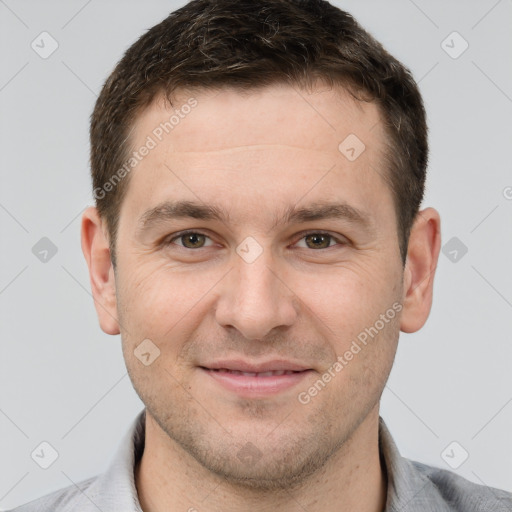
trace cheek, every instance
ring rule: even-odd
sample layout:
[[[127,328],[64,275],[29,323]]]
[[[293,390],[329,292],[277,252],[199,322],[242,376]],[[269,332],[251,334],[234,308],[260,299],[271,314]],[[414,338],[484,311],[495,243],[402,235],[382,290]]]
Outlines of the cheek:
[[[315,287],[315,292],[308,305],[317,318],[321,320],[318,324],[336,357],[341,358],[343,369],[339,372],[331,389],[336,395],[339,390],[351,390],[360,396],[367,395],[372,399],[380,392],[389,374],[396,350],[399,333],[400,287],[399,274],[389,266],[382,265],[380,269],[352,271],[344,269],[330,280],[320,283],[311,278],[309,284]]]
[[[222,274],[215,271],[185,271],[175,266],[170,266],[165,263],[153,262],[135,261],[130,265],[125,265],[125,270],[122,274],[122,284],[119,289],[120,319],[127,331],[137,333],[138,337],[142,336],[162,342],[175,337],[178,331],[182,337],[188,326],[192,326],[200,315],[205,313],[204,307],[208,302],[208,292],[212,291]]]
[[[344,339],[348,336],[356,334],[361,329],[367,326],[368,322],[373,322],[392,305],[395,292],[394,283],[388,283],[380,277],[386,274],[378,269],[360,268],[351,264],[341,268],[332,268],[328,273],[318,274],[302,275],[294,282],[294,290],[306,306],[305,315],[308,310],[334,335],[339,335]]]

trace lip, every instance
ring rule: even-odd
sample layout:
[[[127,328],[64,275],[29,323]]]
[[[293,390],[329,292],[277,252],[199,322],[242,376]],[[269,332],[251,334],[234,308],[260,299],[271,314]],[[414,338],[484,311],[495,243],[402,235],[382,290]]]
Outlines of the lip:
[[[290,361],[276,359],[258,363],[252,363],[239,359],[234,360],[219,360],[200,365],[204,368],[212,370],[217,370],[224,369],[252,373],[262,373],[270,371],[295,371],[297,372],[311,369],[312,368]]]
[[[241,360],[226,360],[224,361],[216,361],[199,367],[205,374],[225,389],[240,396],[250,398],[263,398],[279,394],[297,385],[314,370],[298,363],[281,360],[275,360],[258,363],[251,363]],[[277,372],[277,375],[268,375],[269,372]]]

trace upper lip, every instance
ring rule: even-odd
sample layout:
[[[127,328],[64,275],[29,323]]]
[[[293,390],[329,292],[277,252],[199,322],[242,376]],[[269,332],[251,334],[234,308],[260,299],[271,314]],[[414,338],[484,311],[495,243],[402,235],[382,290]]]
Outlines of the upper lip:
[[[273,360],[257,363],[238,359],[236,360],[219,360],[201,365],[203,368],[212,369],[224,369],[252,373],[260,373],[272,371],[302,371],[311,369],[311,368],[298,363],[284,360]]]

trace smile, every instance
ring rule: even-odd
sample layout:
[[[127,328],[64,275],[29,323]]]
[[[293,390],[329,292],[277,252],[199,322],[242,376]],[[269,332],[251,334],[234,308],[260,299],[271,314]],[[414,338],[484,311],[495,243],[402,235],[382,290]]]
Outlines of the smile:
[[[268,377],[286,375],[290,375],[294,373],[300,373],[292,370],[280,370],[261,372],[257,373],[253,372],[246,372],[237,370],[233,370],[222,368],[220,369],[213,369],[212,371],[223,373],[227,373],[235,375],[242,375],[252,377]]]
[[[199,367],[202,372],[210,379],[210,386],[212,381],[223,390],[243,398],[267,398],[281,394],[295,387],[314,371],[310,369],[287,369],[283,368],[275,369],[261,368],[262,371],[246,371],[254,368],[234,369],[221,367],[215,368],[203,367]]]

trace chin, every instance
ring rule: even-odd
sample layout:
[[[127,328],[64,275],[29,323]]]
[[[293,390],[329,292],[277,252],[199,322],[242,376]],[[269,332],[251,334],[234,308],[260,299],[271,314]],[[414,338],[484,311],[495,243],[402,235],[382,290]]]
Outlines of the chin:
[[[221,478],[223,482],[241,489],[260,491],[289,491],[304,484],[310,477],[321,470],[336,450],[332,443],[322,444],[314,441],[315,435],[308,440],[302,436],[298,436],[291,442],[286,443],[283,439],[258,443],[261,447],[264,443],[265,448],[261,451],[252,442],[247,442],[240,448],[238,443],[234,443],[232,439],[226,439],[224,443],[207,443],[201,442],[196,438],[193,444],[180,444],[203,468]],[[293,439],[292,435],[288,432],[288,439]],[[308,446],[308,451],[304,450],[304,446]]]

